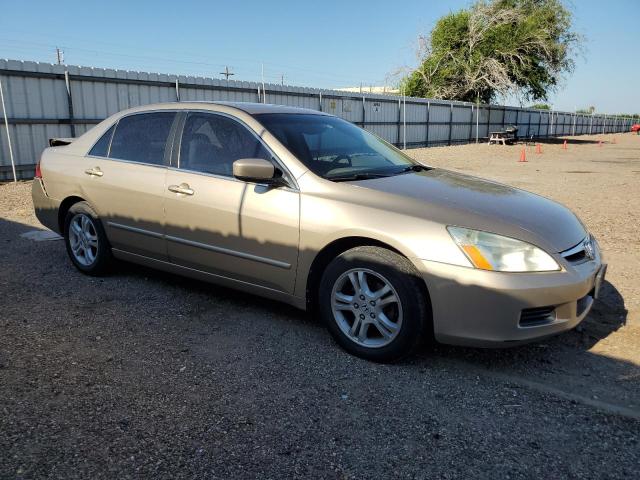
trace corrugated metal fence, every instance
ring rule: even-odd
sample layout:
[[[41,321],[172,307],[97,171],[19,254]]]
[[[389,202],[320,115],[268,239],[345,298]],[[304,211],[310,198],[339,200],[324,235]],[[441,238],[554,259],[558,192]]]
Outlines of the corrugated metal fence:
[[[488,137],[488,133],[512,125],[518,125],[520,137],[540,137],[620,132],[629,130],[633,119],[536,110],[492,105],[475,106],[469,103],[369,94],[356,94],[338,91],[266,84],[264,90],[261,83],[222,80],[209,78],[180,76],[7,60],[0,60],[0,81],[3,87],[9,136],[12,148],[10,152],[4,118],[0,117],[0,179],[12,179],[11,158],[12,152],[19,179],[32,176],[37,159],[51,137],[70,137],[79,136],[104,118],[123,109],[145,104],[181,100],[217,100],[270,103],[317,109],[334,114],[365,128],[398,146],[413,147],[465,143]]]

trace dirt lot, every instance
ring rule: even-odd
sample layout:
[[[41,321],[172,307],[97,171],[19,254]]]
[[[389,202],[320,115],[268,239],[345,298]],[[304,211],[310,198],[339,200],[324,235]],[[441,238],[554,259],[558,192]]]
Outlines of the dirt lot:
[[[462,476],[512,478],[634,478],[640,473],[640,243],[638,234],[640,195],[640,135],[603,136],[607,143],[598,147],[598,137],[571,137],[566,151],[558,144],[544,144],[542,156],[527,146],[528,163],[518,163],[521,148],[479,145],[413,150],[409,153],[432,164],[498,180],[559,200],[575,210],[599,240],[610,265],[604,297],[578,329],[542,343],[506,350],[486,350],[438,346],[397,365],[376,365],[344,354],[309,316],[286,306],[190,280],[125,265],[106,278],[86,278],[71,267],[61,241],[34,242],[19,236],[39,226],[32,213],[29,183],[0,185],[0,478],[274,478],[297,477],[348,478],[454,478]]]

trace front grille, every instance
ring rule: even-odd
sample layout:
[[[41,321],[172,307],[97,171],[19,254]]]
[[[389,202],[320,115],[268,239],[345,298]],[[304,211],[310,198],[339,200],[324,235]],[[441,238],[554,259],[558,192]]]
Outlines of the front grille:
[[[584,249],[583,249],[579,251],[571,254],[564,257],[568,262],[572,263],[576,263],[584,261],[586,258],[586,253]]]
[[[529,327],[540,326],[552,323],[555,321],[556,317],[555,307],[551,306],[547,306],[545,307],[540,307],[523,309],[521,313],[519,325],[522,327]]]
[[[589,235],[585,239],[575,246],[560,253],[561,256],[568,262],[572,264],[578,264],[586,262],[594,258],[595,248],[595,243]]]

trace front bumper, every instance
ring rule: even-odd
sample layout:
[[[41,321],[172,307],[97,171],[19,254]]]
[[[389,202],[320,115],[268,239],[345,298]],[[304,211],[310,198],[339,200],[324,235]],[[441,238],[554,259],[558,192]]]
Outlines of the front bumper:
[[[416,261],[428,288],[431,299],[435,339],[442,343],[486,347],[511,346],[536,340],[572,329],[584,319],[592,307],[595,295],[603,279],[606,268],[598,254],[597,259],[573,266],[569,266],[558,272],[524,273],[494,272],[422,260]],[[521,322],[522,310],[542,307],[553,307],[554,315],[541,324],[529,325]]]

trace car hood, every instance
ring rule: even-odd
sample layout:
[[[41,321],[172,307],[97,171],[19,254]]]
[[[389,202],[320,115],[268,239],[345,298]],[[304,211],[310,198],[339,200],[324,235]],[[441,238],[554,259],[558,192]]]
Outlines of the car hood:
[[[499,183],[441,169],[430,170],[350,183],[364,189],[380,192],[375,197],[385,202],[387,207],[404,214],[415,215],[448,225],[456,225],[486,231],[524,240],[554,252],[561,252],[578,244],[587,234],[583,225],[573,212],[562,205],[541,196]]]

